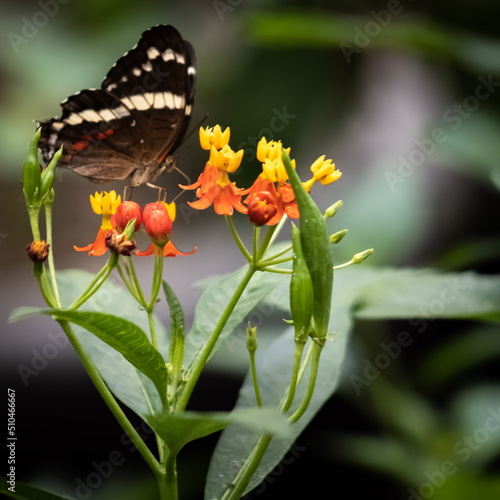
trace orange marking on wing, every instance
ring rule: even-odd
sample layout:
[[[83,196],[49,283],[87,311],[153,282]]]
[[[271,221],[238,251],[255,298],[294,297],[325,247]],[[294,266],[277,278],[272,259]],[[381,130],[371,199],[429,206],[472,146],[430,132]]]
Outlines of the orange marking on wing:
[[[81,150],[85,149],[89,144],[89,142],[87,141],[81,140],[83,141],[79,141],[72,145],[71,148],[78,151]]]

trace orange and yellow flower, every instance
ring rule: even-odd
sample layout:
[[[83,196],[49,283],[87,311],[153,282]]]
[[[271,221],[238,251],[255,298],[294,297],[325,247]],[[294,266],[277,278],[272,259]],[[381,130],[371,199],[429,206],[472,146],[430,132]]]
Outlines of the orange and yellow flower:
[[[222,148],[229,143],[230,131],[228,126],[224,132],[219,125],[215,125],[215,127],[207,127],[204,130],[201,126],[199,131],[200,137],[200,143],[202,148],[206,150],[211,150],[213,146],[217,150]]]
[[[219,132],[210,132],[215,137],[220,133],[220,138],[211,140],[204,137],[210,133],[201,128],[200,135],[202,146],[207,150],[210,143],[210,159],[196,182],[188,186],[180,185],[182,189],[191,190],[196,189],[197,201],[187,203],[192,207],[199,210],[205,209],[213,204],[215,212],[222,215],[232,215],[233,209],[246,214],[247,210],[240,200],[246,191],[237,187],[235,183],[229,180],[228,174],[236,171],[240,164],[243,156],[243,150],[234,152],[225,141],[229,139],[229,127],[222,133],[219,126]]]
[[[112,221],[112,217],[121,201],[121,195],[117,196],[115,190],[108,192],[96,192],[94,196],[90,195],[90,201],[93,211],[97,214],[102,215],[102,222],[95,240],[93,243],[84,247],[80,247],[74,246],[74,249],[81,252],[87,251],[89,255],[98,256],[102,255],[107,251],[106,240],[106,236],[114,232]]]
[[[148,204],[144,209],[143,214],[143,220],[145,229],[152,241],[148,248],[143,252],[137,250],[136,255],[141,256],[148,256],[156,253],[165,257],[174,257],[178,255],[192,255],[196,250],[196,246],[192,252],[187,253],[181,252],[175,247],[170,239],[172,228],[172,223],[175,219],[176,215],[176,206],[174,202],[169,204],[162,202]]]

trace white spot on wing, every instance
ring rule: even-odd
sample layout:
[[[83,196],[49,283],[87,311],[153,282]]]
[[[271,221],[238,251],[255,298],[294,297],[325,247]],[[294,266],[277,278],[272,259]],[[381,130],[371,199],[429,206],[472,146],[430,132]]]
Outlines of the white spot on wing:
[[[80,117],[84,119],[83,120],[91,122],[98,122],[102,120],[100,115],[95,111],[91,109],[87,109],[79,113]]]
[[[149,72],[153,70],[153,68],[152,64],[148,61],[142,65],[143,70]]]
[[[113,84],[108,85],[106,89],[107,91],[111,91],[117,88],[119,86],[115,83],[111,83]]]
[[[64,126],[64,123],[60,122],[53,122],[52,125],[52,129],[56,131],[57,132],[61,130]]]
[[[69,117],[64,120],[65,123],[71,125],[77,125],[82,123],[84,121],[83,120],[78,114],[74,113],[72,113]]]
[[[185,114],[189,116],[191,113],[192,107],[191,105],[187,105],[185,109]]]
[[[132,101],[134,107],[138,110],[145,110],[150,108],[150,105],[143,95],[139,94],[136,95],[132,96],[131,96],[130,100]]]
[[[176,59],[176,55],[172,49],[170,48],[169,48],[163,52],[162,57],[165,62],[166,62],[170,60],[174,60]]]
[[[150,59],[154,59],[160,56],[161,55],[159,51],[154,47],[150,47],[147,52],[148,58]]]
[[[131,101],[128,97],[125,97],[121,99],[121,102],[130,110],[135,108],[134,104]]]
[[[187,70],[187,74],[191,76],[197,75],[196,74],[196,68],[193,66],[189,66]]]
[[[132,74],[137,77],[139,77],[141,74],[141,69],[139,68],[133,68],[132,70]]]
[[[110,110],[108,109],[104,109],[99,111],[99,115],[100,115],[103,121],[110,121],[116,119],[116,115]]]
[[[125,106],[121,105],[113,109],[113,111],[117,118],[121,118],[125,116],[130,116],[130,114],[128,110]],[[123,103],[123,98],[122,101]]]

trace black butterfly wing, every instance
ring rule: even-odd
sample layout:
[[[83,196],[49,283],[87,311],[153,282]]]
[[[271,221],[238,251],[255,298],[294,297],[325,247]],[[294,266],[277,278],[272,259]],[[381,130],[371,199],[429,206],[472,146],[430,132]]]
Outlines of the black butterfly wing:
[[[62,144],[64,152],[59,164],[95,181],[119,180],[133,175],[133,184],[153,181],[160,171],[159,164],[165,155],[173,151],[181,139],[188,124],[194,95],[195,71],[193,49],[172,26],[156,26],[144,32],[136,46],[118,60],[108,73],[100,89],[84,90],[68,98],[61,105],[63,109],[62,117],[41,123],[42,131],[39,146],[45,161],[49,162],[55,152]]]

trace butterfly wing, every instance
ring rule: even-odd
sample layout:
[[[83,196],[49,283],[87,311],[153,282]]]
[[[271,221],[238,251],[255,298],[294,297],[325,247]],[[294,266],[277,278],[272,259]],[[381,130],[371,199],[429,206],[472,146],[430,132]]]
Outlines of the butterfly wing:
[[[98,182],[122,179],[132,176],[135,184],[152,181],[161,172],[160,165],[163,158],[177,147],[188,125],[194,94],[194,86],[196,74],[193,49],[173,27],[161,25],[145,31],[137,45],[117,61],[104,80],[101,89],[83,90],[62,102],[62,116],[39,124],[42,129],[39,145],[44,161],[48,162],[62,144],[64,152],[59,164]]]

